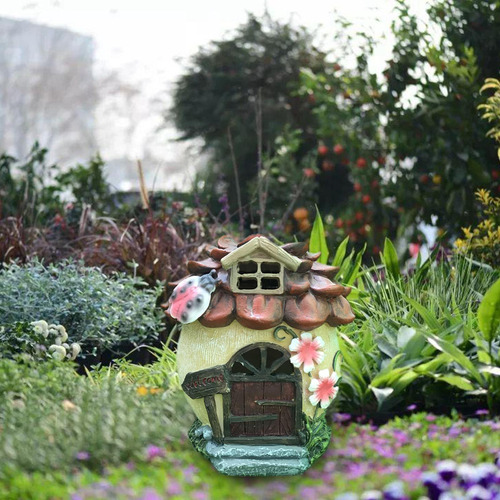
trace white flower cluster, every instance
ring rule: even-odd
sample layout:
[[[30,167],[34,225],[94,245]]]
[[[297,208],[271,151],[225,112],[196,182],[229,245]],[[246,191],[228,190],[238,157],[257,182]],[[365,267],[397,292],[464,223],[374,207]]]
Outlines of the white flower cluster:
[[[66,358],[73,360],[76,358],[81,351],[81,346],[77,343],[73,343],[70,345],[66,342],[68,339],[68,335],[64,326],[63,325],[49,324],[44,320],[39,320],[31,323],[35,333],[41,335],[46,339],[54,339],[54,343],[50,345],[48,349],[51,357],[56,360],[62,360]]]

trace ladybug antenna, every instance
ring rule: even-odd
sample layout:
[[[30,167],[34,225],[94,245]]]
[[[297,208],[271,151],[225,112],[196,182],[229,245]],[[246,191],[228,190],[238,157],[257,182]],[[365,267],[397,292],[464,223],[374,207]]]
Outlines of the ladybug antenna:
[[[217,273],[215,270],[211,270],[211,272],[200,277],[199,286],[205,289],[210,293],[214,290],[216,285],[217,279]]]

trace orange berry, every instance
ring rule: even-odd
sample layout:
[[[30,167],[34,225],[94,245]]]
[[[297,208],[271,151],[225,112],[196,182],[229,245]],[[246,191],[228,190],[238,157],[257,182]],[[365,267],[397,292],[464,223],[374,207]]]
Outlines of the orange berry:
[[[328,147],[326,145],[322,144],[318,146],[318,154],[321,156],[325,156],[328,152]]]
[[[340,155],[345,151],[344,147],[340,144],[336,144],[333,149],[333,151],[336,155]]]
[[[307,219],[308,215],[308,211],[307,209],[303,207],[298,207],[300,208],[295,209],[293,213],[293,215],[294,219],[298,221],[300,220]]]
[[[333,171],[334,169],[334,164],[332,161],[328,160],[324,160],[322,163],[322,169],[325,171]]]
[[[361,157],[357,159],[356,164],[358,168],[365,168],[367,164],[367,162],[365,158]]]
[[[304,232],[309,230],[311,226],[311,225],[308,219],[303,219],[299,221],[299,229]]]

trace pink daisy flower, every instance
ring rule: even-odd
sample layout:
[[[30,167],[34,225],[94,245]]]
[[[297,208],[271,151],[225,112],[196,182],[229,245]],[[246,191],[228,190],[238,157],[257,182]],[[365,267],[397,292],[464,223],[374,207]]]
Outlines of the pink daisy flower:
[[[317,336],[313,339],[311,333],[303,332],[300,337],[300,339],[294,338],[291,342],[289,348],[291,352],[295,352],[297,353],[290,358],[291,363],[296,367],[300,367],[303,363],[303,370],[305,373],[309,373],[314,369],[314,365],[322,362],[324,358],[324,353],[322,350],[325,344],[321,337]]]
[[[309,389],[313,394],[309,398],[311,404],[315,406],[320,403],[321,408],[327,408],[336,396],[339,390],[336,385],[339,379],[339,377],[334,370],[331,375],[328,369],[319,371],[319,379],[312,378]]]

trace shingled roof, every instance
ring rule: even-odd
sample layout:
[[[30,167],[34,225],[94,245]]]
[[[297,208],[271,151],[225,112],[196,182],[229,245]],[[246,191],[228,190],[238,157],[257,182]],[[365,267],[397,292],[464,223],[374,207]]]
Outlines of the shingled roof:
[[[252,235],[239,243],[229,236],[220,237],[217,247],[207,247],[208,258],[200,261],[189,261],[187,267],[190,275],[201,275],[216,270],[218,281],[209,306],[199,320],[203,326],[211,328],[224,327],[236,320],[245,327],[258,330],[272,328],[284,322],[294,328],[305,330],[311,330],[325,323],[334,326],[350,323],[355,319],[346,297],[352,290],[332,281],[338,271],[337,267],[317,263],[320,253],[313,254],[307,251],[309,245],[302,243],[292,243],[279,247],[293,257],[296,264],[294,272],[285,266],[284,273],[284,293],[277,295],[234,293],[230,287],[230,277],[231,269],[225,269],[220,261],[233,252],[237,253],[242,246],[260,235]],[[167,303],[165,313],[170,317]],[[178,282],[168,284],[174,288]]]

